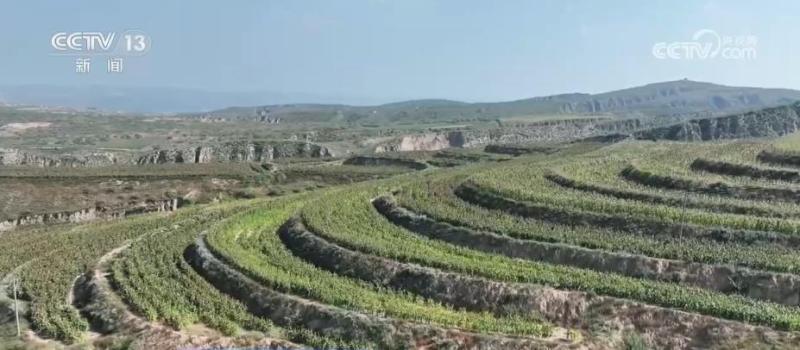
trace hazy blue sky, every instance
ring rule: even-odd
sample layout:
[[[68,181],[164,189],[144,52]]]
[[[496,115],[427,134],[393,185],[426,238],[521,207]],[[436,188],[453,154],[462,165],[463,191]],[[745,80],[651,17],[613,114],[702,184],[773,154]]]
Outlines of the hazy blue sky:
[[[678,1],[674,0],[656,1],[463,1],[404,0],[324,1],[36,1],[24,1],[4,1],[0,15],[0,86],[21,84],[147,86],[193,88],[220,91],[267,91],[339,96],[353,102],[431,97],[478,101],[503,100],[567,92],[598,92],[659,81],[685,78],[735,85],[800,88],[800,1]],[[51,56],[50,37],[57,31],[121,31],[138,28],[151,36],[153,45],[147,56],[127,58],[124,74],[112,75],[105,73],[105,61],[96,61],[90,75],[74,73],[74,57]],[[747,61],[714,60],[658,60],[651,53],[654,42],[688,41],[698,29],[710,28],[722,35],[757,35],[757,59]]]

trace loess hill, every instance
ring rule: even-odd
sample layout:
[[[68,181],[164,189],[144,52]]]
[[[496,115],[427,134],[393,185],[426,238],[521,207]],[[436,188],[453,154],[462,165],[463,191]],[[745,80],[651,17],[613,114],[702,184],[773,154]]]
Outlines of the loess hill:
[[[27,348],[174,349],[189,347],[436,349],[685,349],[800,348],[800,157],[795,134],[775,140],[694,143],[627,139],[616,143],[581,142],[512,148],[513,158],[484,154],[387,156],[355,159],[336,172],[361,167],[405,166],[408,170],[387,172],[379,179],[307,189],[270,197],[190,205],[178,210],[94,223],[20,227],[0,234],[0,349]],[[21,285],[24,338],[16,339],[10,295],[15,281]],[[323,177],[332,175],[311,166]]]

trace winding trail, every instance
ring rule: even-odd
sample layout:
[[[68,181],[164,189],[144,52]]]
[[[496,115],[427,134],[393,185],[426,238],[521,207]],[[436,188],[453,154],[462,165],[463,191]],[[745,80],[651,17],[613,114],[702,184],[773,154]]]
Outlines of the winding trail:
[[[114,291],[108,278],[110,262],[130,246],[131,241],[108,252],[101,257],[82,287],[86,298],[86,304],[81,307],[82,313],[88,317],[99,334],[109,334],[129,336],[133,338],[132,348],[137,349],[175,350],[196,347],[257,347],[261,349],[301,349],[302,347],[287,341],[268,338],[250,339],[228,337],[217,335],[197,335],[175,330],[168,326],[155,322],[151,322],[131,312],[123,301]]]

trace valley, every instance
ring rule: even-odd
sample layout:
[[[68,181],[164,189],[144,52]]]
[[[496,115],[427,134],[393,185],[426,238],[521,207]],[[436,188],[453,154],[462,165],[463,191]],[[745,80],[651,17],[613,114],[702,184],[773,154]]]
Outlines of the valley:
[[[776,97],[751,97],[755,90],[711,89],[742,97],[739,104],[708,97],[701,112],[693,98],[701,94],[680,81],[674,89],[616,92],[600,95],[614,98],[599,105],[583,95],[533,99],[528,103],[466,105],[445,100],[392,104],[362,118],[349,117],[367,107],[255,107],[255,116],[240,108],[206,114],[163,117],[57,114],[4,107],[0,145],[0,349],[183,349],[187,348],[330,349],[680,349],[797,348],[800,344],[800,264],[796,250],[800,245],[800,150],[796,143],[800,106]],[[13,284],[19,285],[22,337],[16,336]],[[652,108],[659,101],[684,94],[682,108]],[[470,116],[464,108],[488,108]]]

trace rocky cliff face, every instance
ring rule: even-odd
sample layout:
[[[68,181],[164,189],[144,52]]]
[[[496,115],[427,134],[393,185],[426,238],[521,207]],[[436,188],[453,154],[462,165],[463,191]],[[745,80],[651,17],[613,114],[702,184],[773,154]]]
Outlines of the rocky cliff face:
[[[121,161],[118,155],[110,152],[92,153],[79,155],[63,154],[65,155],[48,154],[17,149],[0,149],[0,165],[15,165],[45,167],[85,167],[111,165]]]
[[[719,117],[701,118],[664,126],[670,120],[656,119],[620,119],[614,120],[592,119],[564,120],[506,126],[487,130],[468,130],[404,136],[376,147],[375,152],[396,151],[425,151],[456,147],[461,148],[477,147],[492,144],[519,144],[541,142],[561,142],[582,139],[602,138],[623,139],[628,135],[632,135],[639,139],[691,141],[699,141],[755,137],[773,137],[795,132],[800,128],[800,103]]]
[[[408,151],[417,151],[421,150],[428,151],[432,151],[450,148],[457,148],[464,147],[465,140],[464,133],[460,131],[445,133],[437,133],[414,135],[403,136],[391,142],[378,146],[375,151],[379,153],[385,152]]]
[[[632,133],[652,125],[637,119],[612,120],[590,119],[569,120],[551,121],[502,127],[488,130],[469,130],[404,136],[379,146],[375,149],[377,153],[391,151],[429,151],[450,148],[466,148],[479,147],[491,144],[515,144],[537,142],[554,142],[569,141],[594,136],[623,133]]]
[[[144,155],[139,156],[136,160],[136,164],[194,163],[227,162],[238,162],[242,161],[253,162],[267,162],[275,159],[286,158],[316,158],[333,157],[332,152],[325,147],[307,142],[287,142],[271,144],[260,142],[232,142],[213,146],[186,147],[156,150]]]
[[[766,109],[723,117],[699,119],[686,122],[667,127],[662,127],[636,133],[635,136],[640,139],[649,139],[656,140],[661,139],[683,141],[700,141],[755,137],[772,137],[791,133],[797,130],[800,125],[800,102],[791,105]]]
[[[0,221],[0,232],[10,230],[17,227],[41,224],[78,223],[98,220],[119,218],[132,215],[154,212],[174,211],[180,206],[181,202],[178,198],[153,201],[147,201],[124,208],[116,209],[104,208],[100,207],[94,208],[88,208],[76,211],[72,211],[38,214],[30,214],[19,217],[15,219]]]
[[[215,145],[183,146],[166,149],[159,149],[143,153],[115,153],[111,152],[70,154],[50,154],[34,151],[15,149],[0,149],[0,165],[47,167],[82,167],[105,166],[117,164],[159,164],[184,163],[237,162],[241,161],[264,162],[281,158],[314,158],[333,157],[332,152],[325,147],[307,142],[278,142],[274,143],[256,142],[229,142]]]

